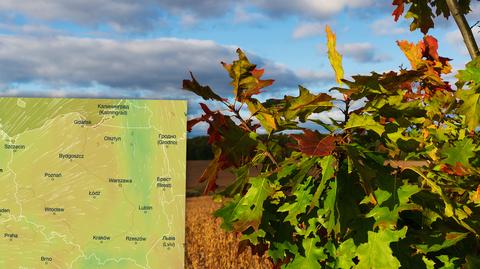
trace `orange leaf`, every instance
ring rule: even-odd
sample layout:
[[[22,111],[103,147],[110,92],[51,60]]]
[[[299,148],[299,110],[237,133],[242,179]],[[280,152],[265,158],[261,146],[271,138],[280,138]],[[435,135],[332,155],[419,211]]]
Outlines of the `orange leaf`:
[[[253,76],[258,79],[260,79],[261,75],[262,77],[264,73],[264,69],[255,69],[251,71],[252,76]]]
[[[413,69],[417,69],[418,64],[422,62],[422,52],[421,48],[413,43],[404,40],[402,41],[397,41],[398,46],[399,46],[404,53],[411,64]]]

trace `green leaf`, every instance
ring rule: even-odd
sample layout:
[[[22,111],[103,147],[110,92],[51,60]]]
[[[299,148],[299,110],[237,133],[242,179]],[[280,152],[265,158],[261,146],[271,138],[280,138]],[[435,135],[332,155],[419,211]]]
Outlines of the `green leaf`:
[[[299,256],[298,249],[297,245],[291,243],[287,241],[282,242],[274,241],[272,243],[272,247],[269,249],[268,254],[274,261],[284,260],[286,257],[288,252],[296,256]]]
[[[369,130],[371,130],[375,132],[379,135],[381,136],[385,130],[384,126],[377,122],[371,117],[373,116],[366,115],[362,115],[352,114],[349,119],[345,126],[344,130],[351,129],[355,129],[359,128]]]
[[[456,77],[459,81],[457,83],[458,88],[460,88],[465,84],[471,84],[472,88],[472,89],[476,89],[480,83],[480,57],[476,57],[476,58],[466,64],[466,69],[464,70],[459,70],[456,76]]]
[[[465,116],[466,124],[470,130],[475,130],[480,124],[480,93],[476,93],[475,91],[471,90],[457,90],[457,97],[464,102],[461,105],[458,109],[458,113]]]
[[[395,229],[398,218],[398,214],[395,210],[391,211],[388,207],[384,207],[376,206],[365,215],[366,218],[372,217],[376,220],[375,221],[374,227],[378,227],[382,230],[389,229]]]
[[[288,221],[291,225],[297,225],[298,223],[297,216],[302,213],[305,213],[308,206],[312,200],[313,195],[309,192],[311,192],[312,185],[310,185],[311,177],[302,184],[299,184],[293,194],[296,198],[294,202],[290,203],[286,203],[281,206],[278,210],[278,212],[289,212],[284,221]]]
[[[434,269],[435,263],[434,261],[430,260],[425,256],[423,256],[422,259],[426,266],[426,269]]]
[[[298,164],[299,163],[294,162],[294,163],[282,165],[281,168],[277,174],[277,179],[281,179],[286,177],[292,174],[295,169],[297,168]]]
[[[244,188],[245,184],[248,182],[249,172],[249,165],[245,165],[240,167],[233,170],[235,175],[235,181],[223,190],[220,194],[228,197],[232,197],[236,194],[241,192]]]
[[[406,236],[407,228],[406,226],[400,230],[394,231],[388,229],[377,232],[368,231],[368,242],[360,245],[357,249],[357,253],[359,261],[357,265],[356,269],[389,268],[400,268],[400,263],[397,258],[393,256],[393,253],[390,247],[390,243],[398,241]]]
[[[443,266],[439,269],[455,269],[459,267],[454,263],[454,262],[458,260],[458,258],[454,257],[449,257],[446,255],[441,255],[436,257],[439,259],[442,263],[443,261],[444,266]]]
[[[439,236],[443,236],[443,240],[441,243],[433,244],[421,244],[415,245],[417,252],[426,254],[432,252],[436,252],[443,249],[453,246],[468,236],[468,233],[452,232],[451,232],[444,234],[440,234],[436,237],[429,238],[433,241],[438,241]]]
[[[335,172],[336,164],[336,158],[332,155],[328,155],[330,156],[323,157],[320,162],[320,163],[322,170],[322,176],[321,181],[318,185],[310,204],[310,208],[313,208],[313,206],[318,206],[318,201],[324,190],[327,185],[327,181],[333,177]]]
[[[473,143],[473,140],[469,138],[465,138],[459,141],[455,141],[453,145],[445,144],[441,151],[441,155],[446,159],[442,161],[455,167],[457,162],[461,163],[465,167],[471,167],[469,160],[475,156],[474,152],[476,147]]]
[[[257,245],[259,242],[258,238],[263,238],[266,236],[266,232],[264,230],[260,229],[256,230],[258,231],[253,231],[252,233],[248,234],[243,234],[240,239],[241,240],[249,240],[253,245]]]
[[[378,189],[374,191],[374,194],[376,198],[378,205],[382,205],[387,199],[391,197],[391,193],[390,192],[379,189]]]
[[[416,1],[411,5],[409,10],[405,16],[405,18],[412,18],[413,20],[410,26],[410,30],[413,31],[419,28],[423,34],[427,34],[429,29],[434,27],[433,19],[434,15],[430,6],[429,6],[427,1]]]
[[[233,93],[236,100],[242,102],[247,99],[249,99],[252,95],[260,93],[260,90],[265,87],[269,86],[275,81],[271,80],[262,80],[259,78],[263,75],[264,69],[256,69],[256,65],[251,63],[241,49],[237,49],[238,59],[231,64],[221,63],[228,72],[232,80],[229,85],[233,86]]]
[[[421,191],[421,189],[416,185],[410,184],[407,182],[405,182],[397,191],[397,196],[399,207],[401,207],[405,205],[409,202],[411,196]]]
[[[337,181],[333,180],[335,181],[330,181],[329,188],[326,193],[326,197],[324,201],[323,206],[317,212],[319,219],[320,223],[324,226],[328,233],[330,233],[335,230],[335,231],[339,230],[335,227],[338,227],[337,222],[337,215],[335,209],[336,202],[337,196]]]
[[[245,231],[249,226],[257,230],[262,218],[263,210],[263,204],[267,197],[274,193],[275,189],[272,188],[268,179],[261,177],[252,177],[249,182],[251,185],[246,194],[239,199],[235,199],[225,206],[226,207],[221,208],[214,213],[214,216],[223,218],[224,222],[222,225],[225,229],[230,230],[234,229],[238,231]]]
[[[323,111],[332,107],[333,105],[331,101],[333,99],[330,95],[323,93],[313,94],[307,89],[302,86],[299,86],[299,96],[295,97],[285,96],[285,100],[289,105],[285,107],[284,112],[285,118],[294,120],[298,117],[301,122],[305,122],[308,116],[315,112],[318,113]]]
[[[298,118],[301,122],[305,122],[308,117],[313,113],[318,113],[330,109],[333,105],[331,96],[325,93],[313,94],[307,89],[299,85],[299,96],[292,96],[286,95],[281,99],[268,99],[262,104],[275,118],[279,125],[287,125]]]
[[[351,238],[347,240],[342,242],[336,251],[335,255],[337,263],[337,267],[339,268],[343,268],[347,269],[352,268],[355,264],[352,259],[356,257],[356,251],[357,249],[353,239]]]
[[[292,262],[288,264],[285,268],[288,269],[304,269],[321,268],[320,262],[328,258],[324,252],[324,248],[316,246],[321,240],[317,237],[313,238],[305,238],[302,243],[303,248],[305,252],[305,255],[296,255]]]
[[[466,258],[466,264],[465,268],[468,269],[476,269],[480,268],[480,257],[478,256],[467,255]]]

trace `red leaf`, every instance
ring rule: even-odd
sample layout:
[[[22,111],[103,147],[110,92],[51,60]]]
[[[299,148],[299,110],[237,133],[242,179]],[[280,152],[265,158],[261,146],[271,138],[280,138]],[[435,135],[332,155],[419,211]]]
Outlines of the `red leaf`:
[[[260,69],[257,73],[258,69],[254,69],[251,73],[253,77],[255,77],[257,81],[255,86],[253,86],[250,88],[246,88],[242,93],[242,98],[248,99],[252,96],[258,94],[262,92],[261,89],[262,89],[269,86],[273,84],[275,80],[271,79],[264,80],[260,80],[257,76],[261,76],[263,73],[263,69]]]
[[[449,174],[459,176],[464,176],[469,175],[469,172],[466,167],[463,166],[460,162],[456,162],[456,165],[454,166],[447,164],[442,164],[441,167],[441,171],[446,173]]]
[[[228,129],[225,118],[228,117],[224,115],[219,111],[214,111],[210,110],[208,106],[204,103],[200,103],[200,105],[205,114],[198,118],[193,119],[187,122],[187,130],[191,131],[191,128],[196,124],[202,121],[208,122],[209,126],[207,133],[209,134],[209,138],[208,143],[210,144],[221,141],[222,137],[219,131]]]
[[[385,125],[386,123],[386,118],[382,116],[382,118],[381,116],[379,122],[381,125]]]
[[[193,126],[200,122],[205,120],[203,116],[197,118],[195,118],[187,121],[187,131],[190,132],[192,131]]]
[[[201,116],[187,121],[187,131],[190,132],[192,131],[193,126],[194,126],[200,122],[205,121],[207,123],[210,117],[213,113],[208,107],[206,104],[202,103],[200,103],[202,110],[206,113]]]
[[[423,38],[423,43],[421,40],[420,45],[422,49],[423,55],[423,56],[429,58],[429,56],[434,60],[439,60],[438,49],[438,41],[433,36],[427,35]]]
[[[213,126],[210,126],[207,132],[209,135],[208,145],[209,144],[211,144],[215,142],[220,142],[221,140],[221,136],[219,132],[214,128],[211,127]]]
[[[338,142],[341,138],[331,135],[323,137],[317,132],[312,131],[305,128],[304,134],[293,134],[291,135],[297,142],[299,146],[299,150],[304,153],[308,155],[315,156],[326,156],[330,155],[335,150],[336,146],[336,142]]]
[[[207,105],[203,103],[200,103],[200,105],[203,111],[208,115],[210,115],[214,113],[209,109]]]
[[[392,6],[393,5],[397,5],[397,8],[393,11],[392,16],[394,16],[394,20],[397,21],[398,21],[399,17],[403,14],[404,10],[404,4],[405,0],[393,0]]]

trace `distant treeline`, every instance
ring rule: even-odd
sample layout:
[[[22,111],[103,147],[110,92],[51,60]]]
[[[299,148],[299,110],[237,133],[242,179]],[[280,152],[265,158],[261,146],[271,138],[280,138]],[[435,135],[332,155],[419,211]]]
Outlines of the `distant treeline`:
[[[213,159],[213,153],[211,147],[208,143],[208,136],[200,136],[196,137],[190,138],[187,141],[187,160],[209,160]],[[292,141],[291,140],[288,135],[280,134],[275,135],[280,137],[281,143],[285,144]],[[259,135],[262,136],[267,136],[265,135]]]
[[[196,137],[190,138],[187,141],[187,160],[209,160],[213,159],[213,153],[211,147],[208,143],[208,136],[200,136]]]

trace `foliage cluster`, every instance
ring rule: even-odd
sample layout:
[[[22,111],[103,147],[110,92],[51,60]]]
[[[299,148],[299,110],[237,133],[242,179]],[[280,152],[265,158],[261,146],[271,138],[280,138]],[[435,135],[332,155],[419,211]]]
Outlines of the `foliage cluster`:
[[[222,227],[227,230],[242,232],[241,247],[250,246],[260,254],[267,252],[275,266],[284,268],[431,268],[480,268],[479,238],[480,228],[480,135],[477,128],[480,123],[480,56],[470,62],[456,76],[455,88],[444,77],[451,72],[450,59],[438,55],[438,42],[433,36],[426,35],[417,44],[399,40],[398,45],[412,66],[389,72],[353,76],[351,80],[344,79],[340,55],[335,49],[335,35],[327,28],[329,57],[340,85],[332,90],[341,94],[314,93],[299,85],[299,95],[261,101],[257,95],[274,80],[262,79],[264,70],[256,68],[241,50],[237,50],[239,59],[230,64],[222,63],[231,78],[234,100],[230,101],[216,94],[210,87],[200,85],[194,77],[184,81],[184,88],[194,92],[206,100],[212,100],[224,105],[223,110],[212,110],[202,103],[203,115],[188,122],[188,129],[200,122],[208,123],[209,142],[212,146],[214,158],[199,180],[208,182],[205,192],[215,191],[218,170],[231,168],[236,176],[235,182],[220,193],[231,198],[214,215],[223,219]],[[442,1],[400,1],[393,16],[401,16],[398,8],[409,3],[414,7],[416,2],[435,2],[438,6]],[[318,114],[341,110],[342,119],[326,119]],[[288,132],[294,143],[279,139],[275,134]],[[319,126],[313,129],[305,128],[305,121]],[[259,136],[259,129],[265,130],[268,135]],[[250,113],[246,118],[242,112],[246,107]],[[326,133],[317,132],[317,128],[325,128]],[[252,177],[253,169],[261,172]]]

